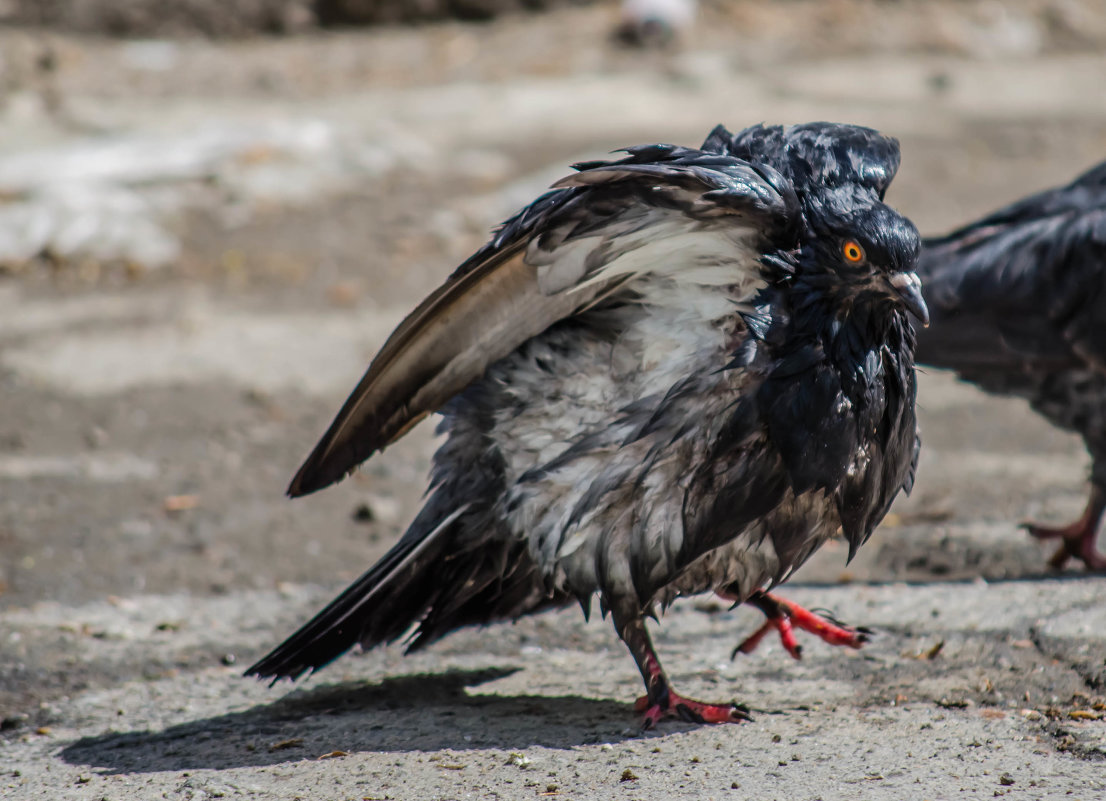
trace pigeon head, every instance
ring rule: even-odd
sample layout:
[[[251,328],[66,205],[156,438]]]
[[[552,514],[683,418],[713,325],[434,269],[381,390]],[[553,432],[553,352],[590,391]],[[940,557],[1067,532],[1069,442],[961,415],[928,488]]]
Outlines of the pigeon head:
[[[915,225],[881,201],[870,190],[844,185],[802,193],[806,224],[797,261],[798,271],[844,300],[844,309],[860,304],[870,308],[890,304],[904,308],[924,325],[928,325],[929,316],[915,267],[921,247],[921,240]]]
[[[844,301],[841,308],[896,306],[904,308],[926,326],[930,320],[915,267],[922,243],[914,225],[883,202],[884,195],[898,168],[900,159],[898,141],[867,127],[819,122],[788,127],[755,125],[733,135],[720,125],[707,137],[702,149],[769,165],[790,180],[804,209],[805,228],[795,271]]]

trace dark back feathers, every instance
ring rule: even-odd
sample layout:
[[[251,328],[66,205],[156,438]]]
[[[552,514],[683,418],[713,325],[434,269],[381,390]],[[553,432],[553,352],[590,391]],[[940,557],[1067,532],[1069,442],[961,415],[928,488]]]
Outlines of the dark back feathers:
[[[900,165],[900,152],[898,140],[884,135],[873,129],[856,126],[822,122],[816,122],[787,127],[755,125],[733,134],[720,124],[709,134],[701,149],[770,165],[800,186],[824,188],[857,185],[874,192],[882,199]]]
[[[1068,185],[1031,195],[942,237],[927,239],[917,268],[934,323],[919,335],[918,361],[964,371],[969,379],[981,371],[1049,370],[1085,367],[1106,371],[1106,263],[1106,166],[1103,162]]]

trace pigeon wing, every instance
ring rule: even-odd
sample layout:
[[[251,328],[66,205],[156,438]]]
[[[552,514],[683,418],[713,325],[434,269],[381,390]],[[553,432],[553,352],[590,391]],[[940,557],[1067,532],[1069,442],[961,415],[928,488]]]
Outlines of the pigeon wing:
[[[1058,369],[1088,366],[1106,373],[1106,333],[1099,322],[1106,313],[1106,165],[1101,165],[1072,184],[1027,198],[942,238],[927,240],[918,267],[935,325],[919,334],[918,361],[963,371],[966,377],[979,370]]]
[[[747,270],[747,244],[763,250],[794,240],[800,211],[792,186],[775,170],[726,155],[664,145],[630,148],[625,159],[576,165],[579,172],[565,179],[502,226],[487,245],[464,263],[396,328],[288,488],[291,497],[308,494],[336,482],[484,374],[487,367],[556,322],[578,314],[632,284],[635,277],[678,263],[690,269],[726,269],[726,243],[733,243],[732,267]],[[698,262],[696,248],[706,250]]]

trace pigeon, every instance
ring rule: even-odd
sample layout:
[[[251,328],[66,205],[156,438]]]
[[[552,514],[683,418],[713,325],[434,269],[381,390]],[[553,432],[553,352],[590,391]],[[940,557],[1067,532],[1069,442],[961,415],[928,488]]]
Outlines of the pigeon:
[[[1074,557],[1091,570],[1106,570],[1106,557],[1096,550],[1096,537],[1106,504],[1106,324],[1106,164],[1102,163],[1067,185],[1031,195],[945,236],[926,240],[917,270],[924,283],[924,295],[933,315],[933,325],[918,337],[918,362],[949,370],[991,394],[1021,397],[1056,427],[1081,434],[1092,461],[1089,499],[1082,517],[1067,526],[1052,527],[1034,523],[1024,524],[1035,538],[1061,540],[1049,564],[1058,568]]]
[[[657,49],[671,46],[688,33],[694,24],[697,11],[697,0],[622,0],[619,12],[619,22],[614,31],[614,38],[626,46]]]
[[[913,224],[882,201],[899,162],[898,142],[869,128],[814,122],[785,128],[757,125],[734,136],[719,126],[707,140],[753,143],[753,157],[665,144],[630,147],[622,159],[585,162],[511,219],[399,324],[290,484],[289,496],[307,495],[338,481],[434,411],[446,439],[435,455],[427,498],[404,535],[375,565],[288,639],[246,671],[274,681],[317,671],[354,646],[367,649],[403,638],[412,652],[463,626],[491,624],[577,603],[588,616],[595,596],[638,666],[647,694],[636,703],[646,729],[669,717],[704,723],[739,722],[749,718],[745,705],[703,702],[677,695],[661,666],[645,623],[679,598],[713,591],[741,603],[783,581],[827,539],[841,532],[855,553],[912,477],[917,458],[913,318],[928,319],[914,268],[921,240]]]

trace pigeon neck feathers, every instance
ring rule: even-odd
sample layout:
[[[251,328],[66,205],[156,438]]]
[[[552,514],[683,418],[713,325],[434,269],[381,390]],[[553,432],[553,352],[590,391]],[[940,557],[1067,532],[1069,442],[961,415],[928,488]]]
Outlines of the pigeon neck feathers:
[[[766,374],[754,401],[782,460],[793,492],[822,491],[835,496],[844,530],[853,551],[865,540],[899,488],[909,481],[908,474],[865,469],[863,481],[850,471],[850,457],[866,437],[876,437],[867,452],[909,465],[915,446],[913,328],[901,302],[896,302],[888,278],[913,272],[920,248],[920,237],[912,224],[881,201],[899,163],[897,142],[868,129],[820,123],[790,128],[757,126],[733,135],[719,127],[704,142],[705,149],[769,165],[792,183],[802,210],[803,226],[795,249],[768,254],[762,260],[770,277],[745,319],[754,345],[746,344],[743,361],[755,371],[759,363]],[[862,258],[853,263],[843,257],[842,242],[862,245]]]
[[[888,280],[892,275],[913,272],[922,244],[914,224],[883,203],[883,197],[900,163],[898,141],[869,128],[820,122],[788,127],[756,125],[733,134],[720,125],[708,136],[701,149],[768,166],[782,175],[792,185],[803,215],[796,249],[767,255],[764,262],[777,281],[787,286],[788,326],[799,339],[814,339],[835,364],[864,384],[863,368],[869,357],[868,343],[882,342],[893,328],[895,340],[912,341],[912,327]],[[852,262],[843,255],[843,247],[851,242],[860,246],[860,258]]]

